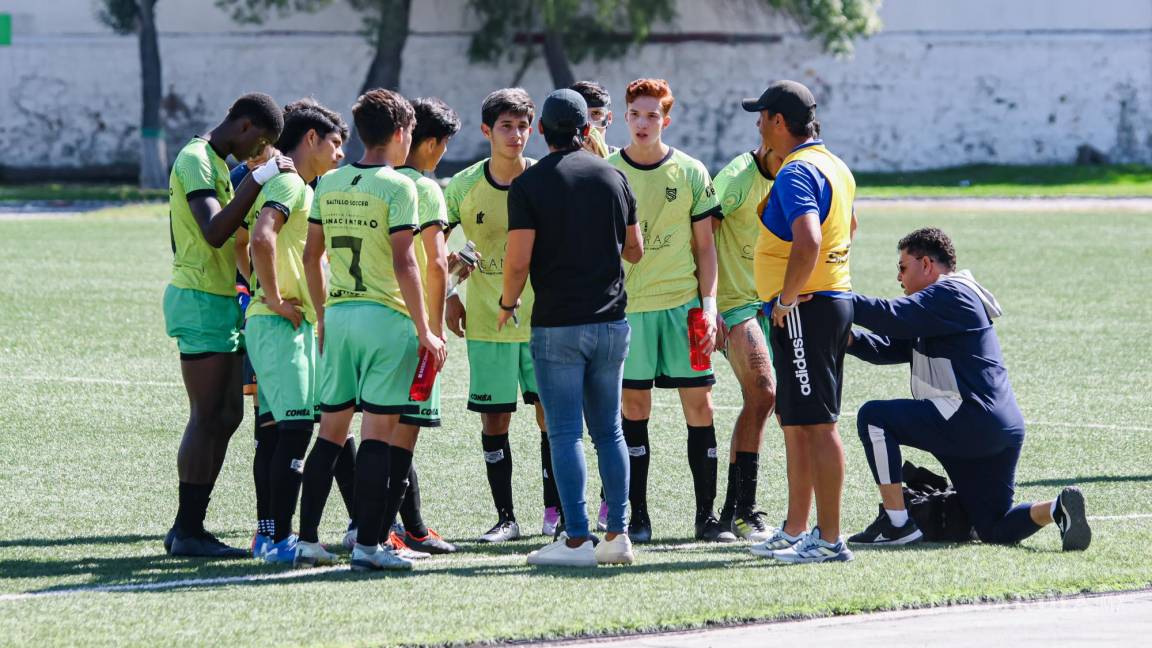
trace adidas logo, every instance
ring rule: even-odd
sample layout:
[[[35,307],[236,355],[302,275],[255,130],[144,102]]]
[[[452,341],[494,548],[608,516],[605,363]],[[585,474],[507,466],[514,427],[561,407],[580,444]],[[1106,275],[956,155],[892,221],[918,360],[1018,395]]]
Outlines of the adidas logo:
[[[291,460],[290,467],[292,471],[302,474],[304,467],[304,460],[295,458]]]
[[[489,451],[484,452],[484,458],[487,463],[492,464],[498,463],[504,459],[505,455],[504,450],[500,448],[500,450],[493,451],[487,452]]]
[[[647,450],[645,446],[628,446],[628,453],[630,457],[641,457],[647,455]]]

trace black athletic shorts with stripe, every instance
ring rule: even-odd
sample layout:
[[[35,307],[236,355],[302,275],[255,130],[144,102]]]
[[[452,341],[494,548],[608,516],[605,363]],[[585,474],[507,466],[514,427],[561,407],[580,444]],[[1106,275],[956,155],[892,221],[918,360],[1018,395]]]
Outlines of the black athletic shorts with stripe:
[[[814,294],[809,301],[801,302],[786,318],[786,325],[782,327],[772,325],[769,336],[777,382],[776,409],[782,425],[814,425],[837,422],[840,413],[844,359],[853,316],[853,300]],[[764,309],[770,313],[770,305]]]

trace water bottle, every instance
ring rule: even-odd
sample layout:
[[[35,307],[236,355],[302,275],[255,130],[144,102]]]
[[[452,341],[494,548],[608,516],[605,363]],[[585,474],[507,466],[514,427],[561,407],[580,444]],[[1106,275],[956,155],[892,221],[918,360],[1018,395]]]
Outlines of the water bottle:
[[[425,347],[420,347],[417,366],[410,389],[409,397],[411,402],[422,402],[428,400],[431,395],[438,371],[434,358]]]
[[[447,290],[451,293],[463,281],[467,272],[475,269],[480,256],[475,245],[472,241],[468,241],[464,247],[456,253],[456,257],[450,265],[448,269],[449,276]]]
[[[688,310],[688,331],[690,350],[690,366],[695,371],[703,371],[711,368],[710,355],[704,353],[707,336],[707,317],[702,308],[695,307]]]

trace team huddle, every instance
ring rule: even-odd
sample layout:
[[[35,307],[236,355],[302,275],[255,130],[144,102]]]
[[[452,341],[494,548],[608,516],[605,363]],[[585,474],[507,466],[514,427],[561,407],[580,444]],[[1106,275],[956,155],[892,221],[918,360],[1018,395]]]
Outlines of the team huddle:
[[[415,401],[414,375],[446,364],[445,329],[466,339],[470,376],[467,409],[480,414],[480,444],[496,521],[478,540],[497,544],[522,537],[514,503],[510,424],[519,400],[533,407],[540,432],[543,535],[564,537],[565,521],[533,359],[531,326],[516,316],[533,310],[532,286],[506,301],[505,265],[515,181],[536,162],[524,154],[538,111],[523,89],[491,92],[481,106],[481,128],[491,156],[455,174],[444,190],[431,177],[461,124],[456,112],[436,98],[407,99],[389,89],[368,90],[352,106],[353,124],[365,154],[341,167],[350,130],[339,114],[307,98],[282,107],[259,92],[238,98],[220,125],[180,150],[169,178],[173,278],[163,297],[167,331],[178,343],[191,412],[178,453],[179,507],[164,548],[176,556],[245,557],[300,566],[331,565],[341,560],[320,542],[319,525],[334,482],[351,521],[343,541],[355,570],[409,569],[418,558],[458,551],[424,522],[414,455],[420,430],[441,426],[439,379]],[[603,157],[628,182],[630,218],[642,232],[643,256],[623,257],[629,333],[618,416],[626,451],[628,517],[623,535],[603,493],[595,526],[626,546],[608,562],[632,562],[631,543],[654,539],[648,496],[652,388],[676,389],[682,406],[695,507],[690,513],[696,539],[707,542],[751,541],[753,554],[788,563],[851,561],[850,544],[907,544],[924,539],[901,495],[900,444],[921,448],[941,458],[981,540],[1014,544],[1049,522],[1058,524],[1065,549],[1085,549],[1090,539],[1081,491],[1069,486],[1053,501],[1013,506],[1014,472],[1025,432],[990,323],[1000,312],[994,297],[956,266],[951,243],[939,229],[918,230],[899,242],[901,281],[908,296],[894,301],[852,293],[848,257],[857,225],[853,173],[820,140],[813,96],[796,82],[777,82],[742,108],[759,114],[757,147],[733,159],[713,180],[703,163],[661,141],[675,102],[667,81],[641,78],[628,85],[624,99],[630,143],[620,150],[606,144],[605,131],[614,118],[610,94],[593,81],[574,84],[584,122],[573,122],[583,155]],[[880,364],[909,363],[913,373],[913,400],[873,401],[860,410],[857,427],[883,501],[876,522],[845,541],[840,534],[840,509],[845,467],[838,426],[845,354]],[[255,534],[250,549],[231,548],[204,528],[205,514],[231,438],[243,419],[246,361],[256,377]],[[725,354],[744,397],[731,437],[725,498],[716,510],[719,468],[712,396],[715,372],[696,355]],[[757,507],[758,460],[768,419],[774,412],[784,432],[788,502],[783,524],[772,528]],[[446,237],[458,226],[469,243],[467,252],[449,253]],[[355,412],[362,413],[359,444],[350,433]],[[690,330],[690,319],[702,311],[699,330]],[[817,525],[806,528],[815,503]],[[230,171],[228,156],[243,163]]]

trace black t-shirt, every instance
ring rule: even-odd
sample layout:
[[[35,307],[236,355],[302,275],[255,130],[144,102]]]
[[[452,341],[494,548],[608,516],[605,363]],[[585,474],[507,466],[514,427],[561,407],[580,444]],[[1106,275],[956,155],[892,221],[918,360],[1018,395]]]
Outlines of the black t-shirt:
[[[627,301],[621,251],[625,243],[627,226],[636,224],[636,202],[625,175],[601,158],[582,150],[551,153],[525,171],[512,183],[508,196],[509,230],[532,229],[536,232],[530,267],[530,279],[536,296],[530,324],[543,327],[568,326],[624,319]]]

